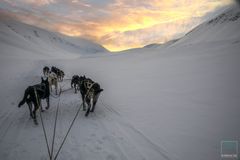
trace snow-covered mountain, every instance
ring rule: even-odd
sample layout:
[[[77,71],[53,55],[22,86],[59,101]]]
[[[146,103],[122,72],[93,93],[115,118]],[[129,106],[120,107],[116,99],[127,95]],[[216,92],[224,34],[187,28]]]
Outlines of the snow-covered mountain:
[[[234,7],[226,10],[226,11],[215,18],[202,24],[195,28],[178,41],[175,45],[195,44],[200,43],[207,43],[218,42],[227,40],[232,43],[238,43],[238,42],[240,35],[239,29],[240,23],[240,14],[239,5]]]
[[[55,155],[76,112],[81,103],[80,93],[75,94],[70,85],[70,78],[75,74],[87,76],[99,83],[104,90],[100,96],[95,111],[86,118],[83,110],[79,114],[59,155],[58,160],[153,160],[214,160],[221,159],[221,141],[240,141],[240,131],[239,127],[240,117],[240,90],[239,86],[240,78],[240,36],[238,31],[240,27],[239,8],[233,7],[211,21],[204,23],[179,40],[174,40],[162,45],[135,49],[124,51],[119,54],[94,54],[90,57],[68,58],[76,55],[63,49],[59,39],[54,40],[52,34],[38,29],[35,33],[20,25],[13,30],[4,23],[1,23],[0,44],[0,120],[0,158],[6,160],[24,160],[28,159],[41,160],[49,159],[41,125],[36,126],[30,117],[27,105],[17,108],[18,103],[22,99],[26,87],[40,82],[43,65],[54,65],[62,69],[66,74],[64,81],[59,83],[63,91],[60,98],[50,96],[50,109],[42,113],[50,145],[52,141],[53,125],[57,107],[59,103],[59,110],[54,151]],[[46,104],[43,100],[44,108]],[[39,112],[38,121],[40,122]],[[42,37],[44,41],[40,41]],[[42,46],[46,46],[47,50]]]
[[[212,19],[201,24],[193,29],[184,36],[182,38],[171,40],[163,44],[151,44],[144,47],[144,48],[148,48],[152,49],[155,48],[162,49],[170,47],[188,45],[205,44],[203,43],[208,44],[215,43],[228,40],[228,43],[238,43],[239,41],[240,34],[239,30],[240,22],[240,13],[239,6],[235,6],[229,8],[223,13]]]
[[[33,26],[22,23],[16,20],[11,19],[7,19],[5,16],[0,19],[0,39],[1,55],[6,55],[8,56],[14,54],[21,54],[24,58],[24,54],[30,56],[34,57],[34,55],[38,57],[39,56],[48,56],[52,57],[64,55],[69,55],[73,54],[82,55],[86,55],[98,53],[109,52],[105,48],[91,41],[80,38],[69,37],[61,34],[52,32]]]

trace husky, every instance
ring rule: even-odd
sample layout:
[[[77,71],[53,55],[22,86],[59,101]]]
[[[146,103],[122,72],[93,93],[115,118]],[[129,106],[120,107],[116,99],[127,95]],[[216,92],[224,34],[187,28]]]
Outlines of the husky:
[[[58,81],[63,81],[63,78],[65,74],[64,73],[64,72],[56,67],[52,66],[51,68],[51,72],[54,72],[57,76]]]
[[[98,98],[100,94],[103,90],[104,89],[101,89],[99,84],[93,81],[89,78],[87,78],[84,76],[80,76],[79,81],[80,91],[83,103],[83,110],[85,111],[86,111],[85,115],[87,117],[89,113],[90,112],[94,112],[96,103],[97,103]],[[86,103],[88,107],[87,108],[87,112],[85,104]]]
[[[48,76],[50,70],[49,67],[45,66],[43,69],[43,74],[44,76]]]
[[[22,99],[18,105],[19,109],[24,103],[27,103],[29,108],[30,113],[30,117],[33,118],[35,124],[38,124],[36,117],[36,112],[39,108],[40,107],[42,113],[43,111],[41,103],[41,99],[46,99],[47,105],[46,109],[49,109],[50,105],[49,104],[49,94],[50,96],[49,85],[48,79],[47,77],[45,81],[42,77],[41,79],[41,82],[42,83],[31,86],[27,87],[27,88],[25,91],[23,99]],[[32,104],[34,104],[34,108],[33,109]]]
[[[79,83],[80,77],[78,75],[74,75],[72,78],[71,83],[71,88],[73,88],[74,86],[75,92],[76,94],[78,89],[79,91]]]
[[[50,90],[52,93],[52,87],[53,85],[55,89],[55,93],[57,96],[58,92],[58,80],[57,76],[54,72],[50,72],[48,76],[48,78]]]

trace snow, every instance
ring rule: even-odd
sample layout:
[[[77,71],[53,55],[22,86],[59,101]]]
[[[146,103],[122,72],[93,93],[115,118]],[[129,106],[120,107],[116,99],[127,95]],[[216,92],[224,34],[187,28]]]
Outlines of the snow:
[[[13,33],[6,25],[5,21],[0,22],[0,44],[1,50],[0,77],[0,98],[1,102],[0,109],[0,158],[6,160],[20,160],[31,159],[42,160],[47,159],[47,150],[41,125],[35,126],[29,115],[26,104],[20,108],[16,106],[22,98],[24,90],[27,86],[39,83],[43,66],[50,66],[54,65],[63,70],[66,74],[65,80],[59,84],[64,91],[59,99],[50,97],[50,109],[43,112],[43,116],[49,140],[51,141],[55,114],[58,102],[60,106],[54,151],[56,152],[81,102],[80,94],[74,94],[74,90],[70,89],[70,83],[68,79],[75,74],[86,75],[99,83],[104,90],[100,96],[97,104],[95,113],[91,114],[86,118],[83,111],[81,111],[57,159],[62,160],[66,159],[73,160],[81,159],[86,160],[176,160],[184,159],[189,160],[211,160],[220,159],[220,144],[222,140],[240,140],[239,117],[240,92],[239,88],[240,76],[240,53],[240,37],[239,33],[240,19],[233,21],[229,20],[240,12],[239,8],[234,7],[224,12],[227,16],[226,20],[212,23],[206,22],[179,40],[169,42],[164,48],[164,44],[158,47],[138,49],[111,54],[94,54],[80,53],[58,43],[50,43],[44,33],[55,34],[48,31],[34,29],[43,37],[41,41],[35,38],[31,41],[23,39],[22,35],[35,34],[31,31],[33,27],[18,22],[10,23],[20,34]],[[92,46],[91,42],[68,38],[64,39],[80,46]],[[38,114],[38,122],[40,118]]]
[[[10,18],[0,17],[1,22],[0,23],[0,37],[1,45],[0,47],[4,49],[1,53],[1,56],[7,56],[14,55],[12,56],[18,55],[24,57],[34,58],[39,59],[39,58],[48,57],[53,58],[57,56],[61,56],[66,58],[74,56],[82,56],[91,54],[102,53],[107,53],[108,51],[103,47],[97,44],[87,40],[79,38],[74,38],[62,35],[58,33],[55,33],[32,26],[24,24]]]

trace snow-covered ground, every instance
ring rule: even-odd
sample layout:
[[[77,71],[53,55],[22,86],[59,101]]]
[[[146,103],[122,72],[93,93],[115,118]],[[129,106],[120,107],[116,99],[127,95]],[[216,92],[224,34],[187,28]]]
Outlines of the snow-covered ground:
[[[58,43],[51,44],[46,38],[37,41],[35,37],[31,42],[24,40],[22,29],[24,29],[24,35],[29,35],[33,27],[16,22],[11,22],[10,26],[14,26],[15,30],[19,30],[19,34],[10,30],[5,21],[1,21],[0,26],[0,76],[0,156],[2,160],[24,160],[28,159],[41,160],[47,159],[47,150],[41,125],[36,126],[30,118],[27,105],[17,108],[17,104],[21,100],[26,87],[40,82],[40,78],[43,66],[49,66],[54,65],[66,72],[66,79],[60,83],[64,91],[59,99],[51,97],[50,101],[51,105],[50,109],[43,114],[48,136],[51,140],[53,130],[54,118],[58,101],[60,105],[59,117],[57,125],[55,152],[58,148],[81,102],[80,95],[71,90],[69,78],[74,74],[85,75],[98,82],[104,90],[99,99],[95,113],[91,114],[86,118],[83,111],[79,115],[57,159],[62,160],[143,160],[215,160],[220,159],[220,144],[222,140],[240,140],[240,131],[239,127],[240,117],[240,89],[239,85],[240,79],[240,31],[240,8],[233,7],[225,12],[225,16],[220,16],[214,20],[203,24],[179,40],[163,45],[128,51],[117,54],[95,54],[88,57],[86,53],[80,54]],[[39,37],[44,36],[47,31],[39,30]],[[65,38],[69,41],[77,43],[77,39]]]

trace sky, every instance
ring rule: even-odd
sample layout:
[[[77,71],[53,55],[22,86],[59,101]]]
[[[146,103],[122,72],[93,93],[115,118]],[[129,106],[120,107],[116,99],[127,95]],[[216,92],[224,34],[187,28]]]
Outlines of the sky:
[[[154,43],[163,43],[173,39],[179,38],[196,26],[206,20],[212,18],[222,9],[232,3],[232,0],[143,0],[62,0],[0,0],[0,14],[8,15],[28,24],[37,26],[51,31],[55,31],[70,36],[82,37],[98,43],[111,51],[117,51],[141,47]]]

